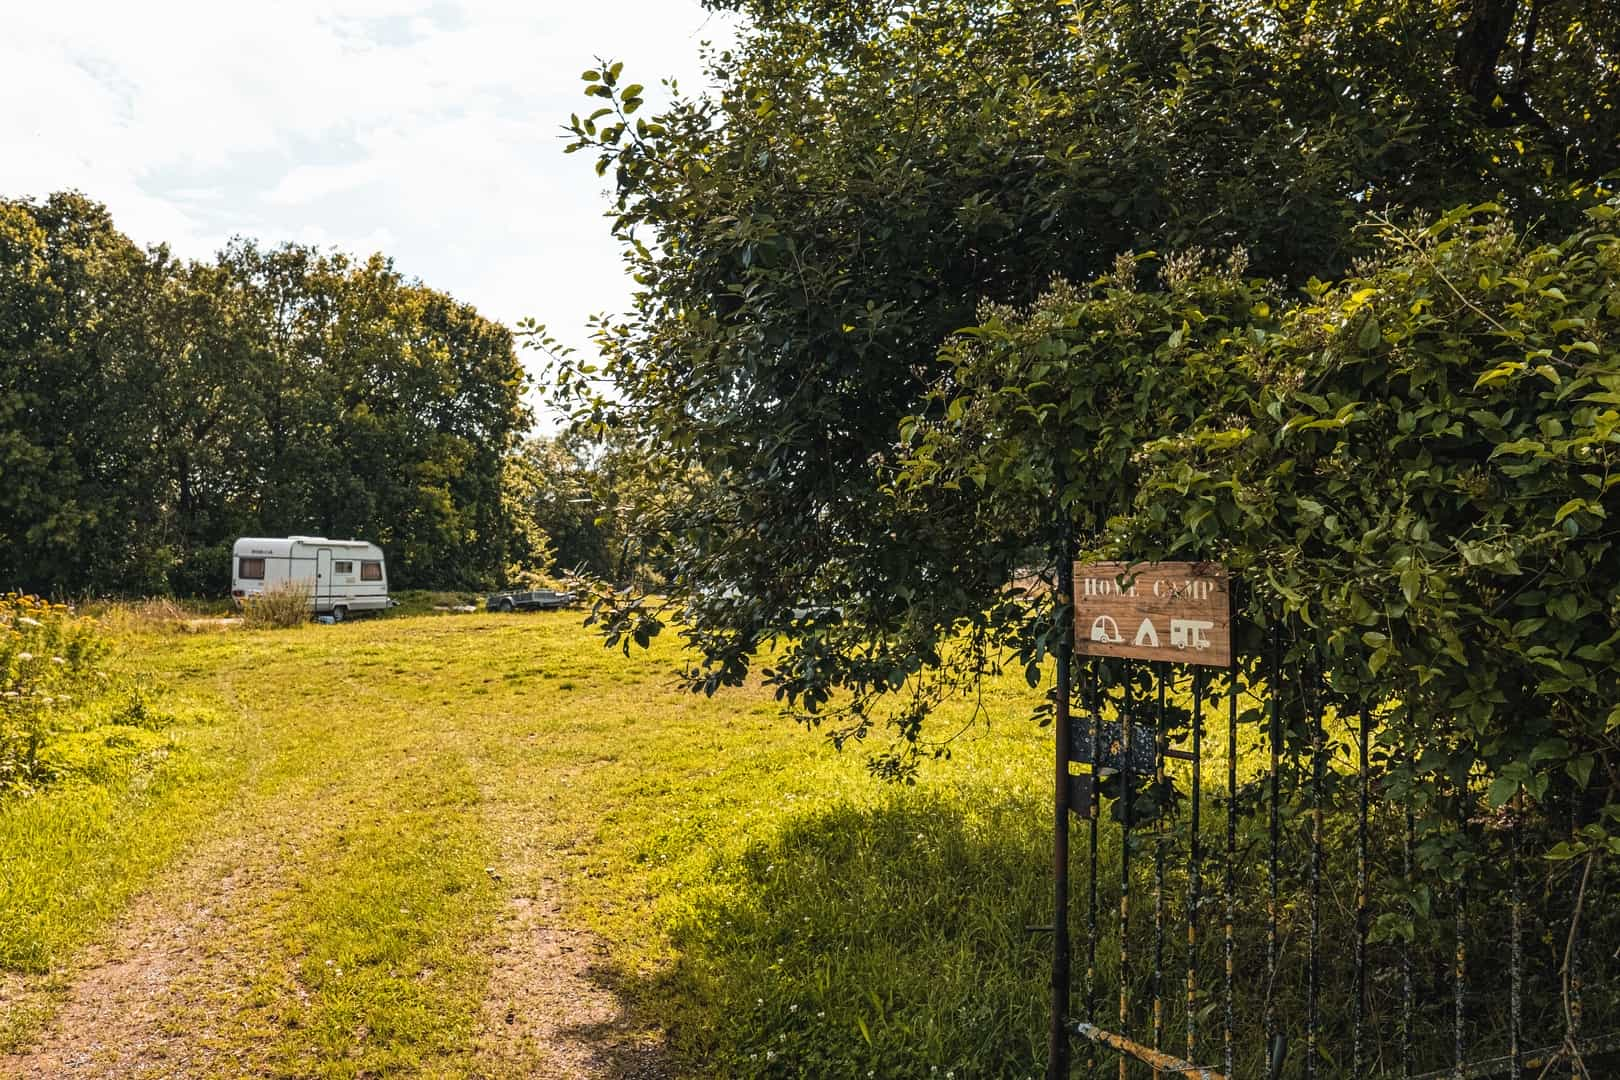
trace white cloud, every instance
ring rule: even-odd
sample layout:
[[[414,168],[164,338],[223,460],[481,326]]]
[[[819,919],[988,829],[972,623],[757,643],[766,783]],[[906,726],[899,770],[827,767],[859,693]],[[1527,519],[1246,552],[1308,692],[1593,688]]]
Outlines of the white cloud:
[[[71,186],[107,203],[119,225],[141,243],[169,242],[183,256],[206,257],[233,234],[321,243],[364,255],[383,249],[402,270],[508,321],[532,314],[578,346],[590,312],[623,307],[630,289],[601,213],[607,206],[587,156],[564,157],[561,125],[585,104],[578,75],[602,51],[626,61],[626,74],[651,87],[671,75],[690,88],[699,83],[698,41],[727,37],[730,25],[690,0],[623,0],[609,11],[593,5],[466,0],[349,0],[337,11],[313,0],[254,5],[193,1],[147,4],[63,0],[8,10],[0,63],[0,194],[40,196]]]

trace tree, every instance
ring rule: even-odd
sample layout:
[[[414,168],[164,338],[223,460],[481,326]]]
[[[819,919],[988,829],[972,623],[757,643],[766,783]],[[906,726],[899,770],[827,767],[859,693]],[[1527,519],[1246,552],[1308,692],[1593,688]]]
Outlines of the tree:
[[[584,74],[598,111],[574,120],[571,150],[590,149],[616,186],[612,225],[641,286],[631,312],[598,328],[604,369],[562,363],[556,389],[595,430],[622,428],[714,479],[710,496],[665,520],[674,556],[668,590],[701,657],[689,684],[708,691],[740,681],[765,643],[790,641],[768,678],[810,720],[840,691],[858,702],[838,735],[864,734],[871,719],[861,702],[904,686],[949,686],[942,645],[964,630],[988,635],[1012,568],[1050,539],[1051,506],[1025,508],[1020,536],[975,531],[983,497],[969,486],[931,488],[927,499],[893,497],[901,419],[926,412],[943,342],[984,304],[1029,304],[1055,276],[1085,282],[1105,275],[1122,253],[1243,247],[1251,272],[1290,287],[1342,272],[1374,242],[1360,227],[1372,213],[1413,213],[1491,197],[1560,228],[1579,220],[1578,191],[1614,165],[1615,18],[1577,5],[1243,2],[1215,5],[1184,0],[1056,5],[737,0],[750,21],[736,49],[711,56],[714,95],[682,98],[651,120],[640,116],[643,88],[610,63]],[[663,625],[664,610],[637,600],[602,608],[609,637],[646,639]],[[1494,81],[1521,92],[1545,124],[1481,96]],[[922,712],[908,705],[892,716],[905,740],[918,739]]]
[[[104,208],[75,193],[0,204],[0,581],[41,591],[218,592],[228,580],[229,542],[238,535],[269,532],[366,535],[390,551],[395,583],[469,588],[495,583],[505,574],[512,534],[502,482],[502,461],[530,419],[522,399],[525,377],[507,330],[453,299],[400,275],[382,255],[361,262],[291,244],[273,250],[236,240],[211,263],[181,262],[160,246],[143,252],[117,231]],[[539,558],[543,536],[524,541]]]
[[[146,464],[128,418],[141,410],[146,386],[139,366],[145,349],[138,317],[141,299],[155,270],[135,245],[115,229],[104,208],[76,194],[57,194],[41,204],[0,202],[0,483],[0,576],[37,587],[63,582],[94,586],[124,575],[150,582],[154,567],[138,560],[131,564],[122,536],[134,530],[150,536],[127,496],[124,477]]]
[[[580,570],[599,575],[610,575],[613,569],[607,534],[597,520],[603,510],[596,479],[591,472],[590,463],[569,440],[546,437],[530,438],[508,456],[507,467],[513,479],[512,496],[519,501],[513,515],[532,522],[554,544],[554,566],[563,573]]]

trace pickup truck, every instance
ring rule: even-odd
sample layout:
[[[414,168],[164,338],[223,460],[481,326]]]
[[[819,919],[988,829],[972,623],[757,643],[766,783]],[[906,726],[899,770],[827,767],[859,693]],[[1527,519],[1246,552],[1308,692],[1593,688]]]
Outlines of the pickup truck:
[[[574,592],[542,589],[532,591],[491,593],[485,600],[486,611],[499,612],[550,610],[568,607],[575,603],[577,598]]]

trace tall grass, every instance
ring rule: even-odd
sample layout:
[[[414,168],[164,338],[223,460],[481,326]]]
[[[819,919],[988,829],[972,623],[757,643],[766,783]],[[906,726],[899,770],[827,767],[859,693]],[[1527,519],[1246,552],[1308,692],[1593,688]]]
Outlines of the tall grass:
[[[124,637],[144,633],[185,633],[216,632],[236,623],[234,610],[214,602],[189,601],[160,597],[135,600],[94,600],[80,607],[82,612],[95,618],[115,637]]]
[[[311,602],[312,592],[307,583],[289,581],[268,586],[260,595],[245,598],[243,605],[243,624],[250,629],[283,629],[301,626],[309,620],[312,610]]]

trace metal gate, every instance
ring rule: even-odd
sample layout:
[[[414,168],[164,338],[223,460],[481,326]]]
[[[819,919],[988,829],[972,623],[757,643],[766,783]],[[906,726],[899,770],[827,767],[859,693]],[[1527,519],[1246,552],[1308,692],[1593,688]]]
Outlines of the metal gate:
[[[1317,665],[1315,635],[1253,605],[1234,612],[1228,665],[1077,655],[1071,614],[1058,660],[1053,1001],[1048,1077],[1451,1077],[1620,1076],[1609,1056],[1620,1048],[1620,905],[1599,859],[1549,861],[1542,854],[1593,812],[1574,786],[1489,811],[1482,778],[1407,780],[1378,741],[1387,704],[1337,693]],[[1071,566],[1059,570],[1059,595],[1075,596]],[[1096,640],[1126,643],[1113,626],[1101,626]]]

